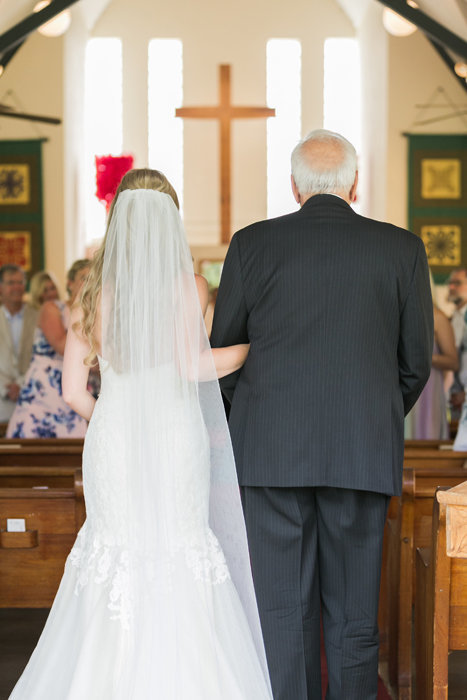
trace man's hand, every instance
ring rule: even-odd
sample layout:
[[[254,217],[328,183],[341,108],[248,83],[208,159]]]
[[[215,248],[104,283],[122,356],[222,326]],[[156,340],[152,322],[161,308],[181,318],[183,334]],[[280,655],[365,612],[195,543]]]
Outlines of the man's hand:
[[[7,398],[12,401],[16,402],[19,396],[19,395],[21,388],[18,384],[14,383],[12,383],[7,385]]]

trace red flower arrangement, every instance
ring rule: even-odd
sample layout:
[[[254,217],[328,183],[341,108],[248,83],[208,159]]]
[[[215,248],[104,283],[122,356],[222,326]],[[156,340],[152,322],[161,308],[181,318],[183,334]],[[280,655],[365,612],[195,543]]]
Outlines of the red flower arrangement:
[[[119,156],[95,156],[96,168],[96,195],[99,200],[104,203],[108,212],[118,186],[124,174],[132,168],[134,160],[133,155]]]

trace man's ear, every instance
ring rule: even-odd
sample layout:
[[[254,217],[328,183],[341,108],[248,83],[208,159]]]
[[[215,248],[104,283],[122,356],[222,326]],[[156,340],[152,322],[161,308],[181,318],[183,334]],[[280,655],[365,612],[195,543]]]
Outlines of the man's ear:
[[[301,203],[300,198],[300,194],[297,187],[293,177],[293,175],[291,175],[291,181],[292,191],[295,199],[298,204],[300,204]]]
[[[357,195],[358,175],[358,171],[356,171],[354,182],[350,190],[349,195],[349,199],[351,203],[356,201]]]

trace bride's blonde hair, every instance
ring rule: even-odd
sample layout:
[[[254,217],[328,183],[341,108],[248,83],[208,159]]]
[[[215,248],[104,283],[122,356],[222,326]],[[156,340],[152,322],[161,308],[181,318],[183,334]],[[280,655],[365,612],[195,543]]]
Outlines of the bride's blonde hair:
[[[92,365],[97,355],[97,344],[95,333],[96,316],[101,289],[104,257],[108,230],[111,222],[116,202],[120,193],[125,190],[149,189],[169,194],[179,209],[179,204],[177,195],[173,187],[164,174],[156,170],[143,168],[128,171],[122,179],[110,207],[104,239],[100,247],[96,252],[92,260],[89,272],[77,302],[82,309],[83,315],[79,325],[79,329],[90,345],[90,351],[85,360],[85,364]]]

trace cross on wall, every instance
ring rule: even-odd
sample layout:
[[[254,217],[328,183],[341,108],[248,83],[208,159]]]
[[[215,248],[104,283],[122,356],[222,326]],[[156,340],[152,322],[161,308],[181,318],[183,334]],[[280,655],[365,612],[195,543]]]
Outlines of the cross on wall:
[[[221,243],[229,243],[231,236],[231,124],[233,119],[246,118],[263,118],[275,116],[275,109],[266,107],[242,106],[235,106],[231,104],[231,65],[224,64],[219,66],[219,104],[215,106],[183,107],[176,109],[176,116],[184,118],[207,119],[218,119],[220,126],[220,182],[221,204]]]

